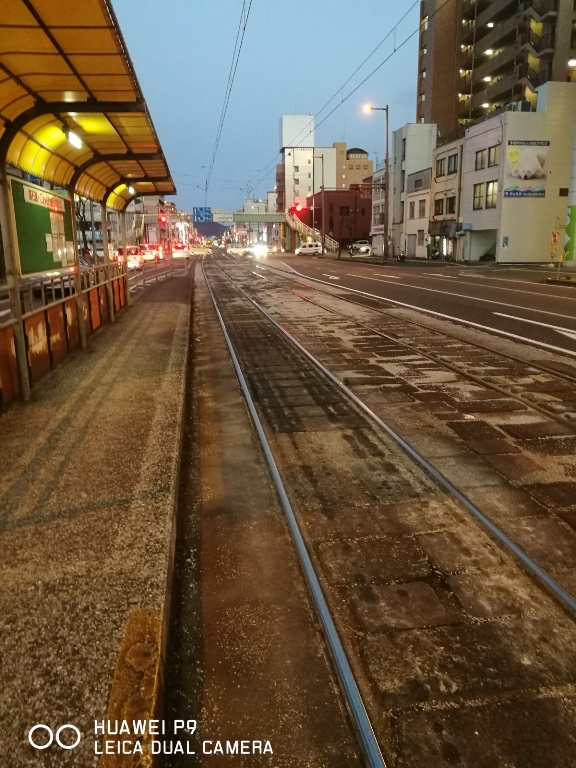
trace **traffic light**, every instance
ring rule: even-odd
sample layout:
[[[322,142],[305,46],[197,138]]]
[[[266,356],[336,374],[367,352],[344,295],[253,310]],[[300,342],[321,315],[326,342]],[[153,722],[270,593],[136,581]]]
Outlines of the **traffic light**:
[[[159,216],[158,220],[160,224],[166,224],[167,222],[167,216],[163,214]]]

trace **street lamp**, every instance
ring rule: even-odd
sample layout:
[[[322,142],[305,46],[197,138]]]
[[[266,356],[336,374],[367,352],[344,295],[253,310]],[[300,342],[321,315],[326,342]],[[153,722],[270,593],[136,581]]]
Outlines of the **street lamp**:
[[[364,112],[368,113],[372,111],[385,111],[386,115],[385,134],[385,199],[384,203],[385,207],[385,229],[384,252],[384,261],[388,262],[389,248],[389,143],[388,139],[389,133],[389,105],[379,108],[368,104],[364,106]]]
[[[311,154],[314,170],[314,159],[320,158],[322,163],[321,168],[321,191],[322,195],[321,199],[322,203],[321,222],[321,252],[323,256],[325,252],[325,201],[324,166],[324,154],[318,155]],[[314,216],[315,207],[314,196],[315,192],[313,188],[313,214]],[[313,220],[313,229],[315,223]]]

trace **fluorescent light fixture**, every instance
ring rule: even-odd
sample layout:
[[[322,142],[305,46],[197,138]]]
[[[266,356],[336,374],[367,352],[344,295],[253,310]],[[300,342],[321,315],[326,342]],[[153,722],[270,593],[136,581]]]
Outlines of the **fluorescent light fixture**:
[[[485,109],[490,107],[490,104],[486,102],[481,105],[483,109],[484,107]]]
[[[494,26],[494,22],[488,22],[487,25],[488,28],[493,28]]]
[[[485,76],[483,79],[484,82],[490,82],[491,80],[491,76]]]
[[[72,131],[68,131],[68,135],[67,136],[69,143],[73,146],[78,149],[82,148],[82,142],[79,136],[73,132]]]
[[[484,53],[489,56],[493,54],[494,53],[493,49],[487,49]]]

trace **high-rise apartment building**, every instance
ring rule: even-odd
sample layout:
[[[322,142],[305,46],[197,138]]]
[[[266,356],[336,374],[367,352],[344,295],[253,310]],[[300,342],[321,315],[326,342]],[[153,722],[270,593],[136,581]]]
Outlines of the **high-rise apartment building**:
[[[417,104],[417,121],[437,123],[440,137],[447,137],[461,127],[505,108],[531,111],[535,107],[537,87],[548,81],[576,81],[576,0],[448,0],[421,0],[421,14]]]

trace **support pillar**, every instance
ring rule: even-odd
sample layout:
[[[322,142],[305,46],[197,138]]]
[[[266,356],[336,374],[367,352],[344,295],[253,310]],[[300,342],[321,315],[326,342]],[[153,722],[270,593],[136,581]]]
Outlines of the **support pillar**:
[[[74,193],[74,189],[68,189],[70,200],[72,219],[72,236],[74,251],[74,263],[75,267],[74,274],[75,296],[80,345],[82,349],[87,349],[87,341],[84,310],[84,301],[82,291],[82,274],[79,254],[77,234],[78,226],[76,216]]]
[[[15,319],[14,332],[17,365],[19,377],[21,399],[27,402],[30,398],[31,390],[22,307],[20,296],[20,267],[17,262],[15,250],[15,234],[12,217],[11,194],[9,181],[5,172],[0,172],[0,226],[2,234],[7,284],[10,290],[10,300],[12,313]]]
[[[568,206],[566,222],[564,254],[565,262],[569,262],[569,266],[573,266],[575,257],[576,245],[576,147],[576,123],[575,125],[572,153],[571,169],[570,174],[569,185]]]
[[[127,259],[128,261],[127,247],[126,212],[122,211],[120,215],[121,234],[122,250],[124,257],[125,288],[125,302],[128,307],[130,304],[130,293],[128,275]]]
[[[115,314],[113,292],[111,277],[107,223],[107,215],[105,202],[101,202],[101,220],[103,244],[104,252],[106,284],[110,322],[115,323]]]

